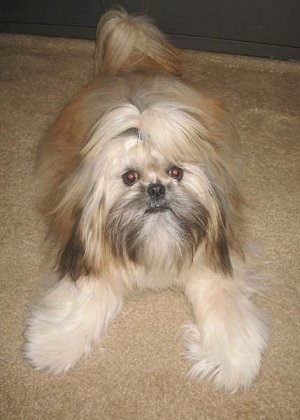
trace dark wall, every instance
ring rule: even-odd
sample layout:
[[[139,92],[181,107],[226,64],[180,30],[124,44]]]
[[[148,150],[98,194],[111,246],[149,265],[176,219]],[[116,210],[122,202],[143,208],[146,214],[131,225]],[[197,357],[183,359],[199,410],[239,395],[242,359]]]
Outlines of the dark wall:
[[[51,36],[59,36],[85,38],[93,39],[95,35],[95,29],[99,16],[114,4],[121,4],[129,11],[149,14],[163,31],[168,34],[171,40],[180,47],[222,52],[290,59],[300,59],[300,0],[154,0],[121,0],[114,2],[110,0],[0,0],[0,31],[9,32],[19,32]]]

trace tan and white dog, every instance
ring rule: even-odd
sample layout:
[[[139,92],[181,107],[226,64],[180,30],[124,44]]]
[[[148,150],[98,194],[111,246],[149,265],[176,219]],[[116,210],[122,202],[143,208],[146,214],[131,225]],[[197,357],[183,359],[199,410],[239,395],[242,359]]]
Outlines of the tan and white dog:
[[[241,228],[241,201],[236,185],[233,150],[236,135],[228,116],[217,101],[202,94],[181,77],[181,55],[147,18],[128,16],[122,9],[106,13],[100,21],[96,46],[96,77],[65,109],[42,145],[39,168],[43,209],[57,244],[56,266],[51,275],[56,282],[34,307],[28,321],[26,336],[25,355],[35,367],[57,373],[66,371],[91,350],[91,345],[102,337],[109,323],[121,310],[123,298],[133,289],[177,287],[185,292],[193,307],[196,322],[187,328],[188,356],[196,362],[190,373],[195,377],[212,379],[218,388],[231,392],[249,386],[258,373],[267,338],[267,330],[261,312],[250,299],[255,290],[252,270],[248,267],[244,247],[236,234]]]

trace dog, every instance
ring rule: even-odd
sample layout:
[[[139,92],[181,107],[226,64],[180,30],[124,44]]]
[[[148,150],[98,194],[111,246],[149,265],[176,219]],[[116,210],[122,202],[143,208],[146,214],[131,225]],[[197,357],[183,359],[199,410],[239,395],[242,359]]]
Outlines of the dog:
[[[33,307],[27,322],[25,355],[32,365],[52,373],[65,372],[90,351],[92,344],[100,340],[112,319],[120,312],[123,299],[134,289],[155,289],[176,287],[184,292],[193,309],[195,322],[186,328],[187,354],[194,363],[189,375],[198,379],[209,378],[217,388],[230,392],[248,388],[258,374],[268,335],[268,329],[262,312],[251,300],[256,291],[253,272],[240,233],[242,226],[242,201],[237,185],[238,174],[235,169],[236,133],[230,118],[218,100],[201,93],[182,76],[182,55],[146,17],[128,15],[122,8],[105,13],[98,24],[95,58],[95,79],[77,95],[64,110],[42,143],[39,159],[38,177],[40,185],[42,209],[57,247],[55,266],[50,274],[53,284]]]

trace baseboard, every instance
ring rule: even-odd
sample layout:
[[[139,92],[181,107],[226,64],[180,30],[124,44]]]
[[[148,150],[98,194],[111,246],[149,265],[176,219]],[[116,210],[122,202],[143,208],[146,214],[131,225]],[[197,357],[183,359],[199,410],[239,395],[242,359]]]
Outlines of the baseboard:
[[[189,36],[177,34],[167,34],[168,38],[176,45],[181,48],[223,53],[272,58],[288,60],[300,60],[300,48],[286,46],[231,40],[215,38],[209,38],[197,36]],[[49,25],[37,24],[0,22],[0,32],[13,33],[20,33],[36,35],[71,38],[88,39],[95,39],[96,30],[94,27],[72,26]]]

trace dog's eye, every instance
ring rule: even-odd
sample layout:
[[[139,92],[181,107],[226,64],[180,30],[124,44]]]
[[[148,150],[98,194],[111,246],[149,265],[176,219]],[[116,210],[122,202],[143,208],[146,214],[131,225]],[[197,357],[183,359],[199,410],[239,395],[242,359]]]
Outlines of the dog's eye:
[[[183,170],[180,168],[176,166],[173,166],[168,169],[168,175],[173,178],[179,181],[180,180],[182,179],[183,175]]]
[[[122,178],[124,183],[129,186],[133,185],[138,179],[139,178],[137,172],[133,170],[130,170],[123,174]]]

